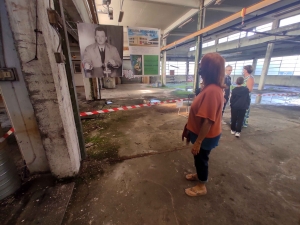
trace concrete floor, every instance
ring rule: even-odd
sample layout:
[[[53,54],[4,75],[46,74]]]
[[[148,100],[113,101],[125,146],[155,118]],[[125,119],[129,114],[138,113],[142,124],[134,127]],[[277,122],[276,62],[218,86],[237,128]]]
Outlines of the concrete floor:
[[[207,196],[192,198],[185,195],[184,188],[190,187],[194,184],[185,180],[184,175],[194,171],[193,158],[190,152],[190,146],[185,146],[181,141],[180,137],[182,129],[187,119],[182,116],[177,115],[175,104],[164,105],[106,114],[91,121],[83,123],[86,137],[101,135],[105,139],[118,146],[118,158],[123,160],[115,164],[113,159],[98,161],[93,159],[97,146],[92,150],[88,148],[88,154],[92,157],[84,163],[81,176],[85,178],[83,183],[78,182],[66,214],[63,224],[101,224],[106,225],[129,224],[191,224],[300,224],[300,167],[299,163],[300,155],[299,149],[300,123],[299,107],[255,105],[251,107],[250,126],[242,131],[241,139],[237,139],[230,134],[230,129],[228,125],[223,126],[223,133],[219,147],[212,151],[210,162],[210,172]],[[225,122],[229,120],[229,108],[225,114]],[[105,121],[110,125],[107,129],[100,121]],[[108,147],[104,151],[111,151]]]
[[[228,125],[223,126],[223,133],[219,147],[211,151],[208,190],[207,196],[193,198],[185,195],[184,189],[196,184],[185,180],[184,175],[194,171],[193,158],[190,152],[191,146],[185,146],[181,139],[181,133],[187,118],[178,115],[175,103],[104,114],[82,121],[86,143],[92,146],[87,148],[88,158],[83,161],[80,175],[74,179],[75,187],[62,224],[83,225],[87,224],[98,225],[137,224],[162,225],[237,224],[263,224],[300,224],[300,166],[299,162],[300,106],[272,105],[251,105],[250,126],[242,131],[240,140],[232,136]],[[90,102],[84,101],[83,90],[79,88],[78,98],[80,105],[80,112],[142,103],[154,98],[160,100],[175,98],[172,94],[173,90],[153,88],[143,84],[136,85],[118,85],[118,89],[105,90],[114,104],[104,106],[102,101]],[[11,198],[0,204],[0,218],[4,218],[8,221],[18,221],[18,215],[8,212],[14,212],[15,205],[21,213],[26,206],[16,206],[24,200]],[[48,183],[39,181],[43,186],[60,185],[60,181]],[[229,121],[230,111],[228,106],[224,116],[225,121]],[[12,220],[7,219],[11,215]],[[30,187],[34,188],[33,182]]]
[[[173,84],[169,83],[167,88],[154,88],[150,85],[146,84],[133,84],[117,85],[117,89],[107,89],[102,91],[102,99],[112,100],[113,104],[104,107],[109,108],[139,104],[145,103],[152,99],[166,100],[171,99],[183,98],[174,96],[172,92],[175,90],[192,90],[192,83],[187,83]],[[275,94],[272,96],[263,96],[261,99],[260,104],[269,105],[300,106],[300,87],[296,87],[276,86],[266,85],[264,91],[257,91],[257,84],[254,88],[251,103],[256,105],[256,94]],[[103,108],[104,102],[100,101],[89,102],[85,101],[84,91],[83,87],[77,87],[79,98],[78,97],[81,111],[89,111]],[[298,95],[292,96],[279,96],[279,94],[283,94],[286,93],[298,93]],[[187,98],[188,94],[183,97]],[[183,85],[186,84],[186,87]]]

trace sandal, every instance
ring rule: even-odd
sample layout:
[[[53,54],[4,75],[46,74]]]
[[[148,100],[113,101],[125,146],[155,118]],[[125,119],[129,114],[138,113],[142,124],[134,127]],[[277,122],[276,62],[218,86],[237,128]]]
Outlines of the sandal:
[[[207,192],[206,187],[204,190],[198,191],[196,190],[192,187],[193,188],[189,188],[185,189],[185,193],[189,196],[193,197],[205,195],[207,194]]]
[[[189,181],[198,181],[198,177],[197,174],[188,174],[184,177]]]

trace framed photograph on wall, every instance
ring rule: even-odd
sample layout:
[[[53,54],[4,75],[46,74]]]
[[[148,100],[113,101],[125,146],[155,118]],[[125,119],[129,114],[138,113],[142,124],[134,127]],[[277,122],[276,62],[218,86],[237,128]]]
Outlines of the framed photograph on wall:
[[[122,77],[123,46],[124,43],[123,38],[123,26],[104,25],[84,23],[79,23],[77,24],[79,39],[80,51],[84,73],[86,78],[105,77]]]

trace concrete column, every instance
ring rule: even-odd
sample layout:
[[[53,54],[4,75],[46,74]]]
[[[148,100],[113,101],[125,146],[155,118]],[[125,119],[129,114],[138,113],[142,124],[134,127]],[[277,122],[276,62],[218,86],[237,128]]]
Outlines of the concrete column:
[[[254,58],[253,61],[252,65],[253,67],[253,75],[255,75],[255,72],[257,64],[257,58]],[[256,105],[257,104],[260,104],[262,99],[262,96],[258,95],[255,100]]]
[[[186,83],[188,81],[189,69],[189,59],[187,59],[186,62]]]
[[[262,99],[262,96],[258,95],[255,100],[256,105],[257,104],[260,104]]]
[[[196,45],[195,58],[194,77],[194,92],[199,88],[200,84],[200,78],[198,74],[199,66],[199,62],[202,56],[202,35],[201,35],[196,38]],[[204,4],[204,0],[199,0],[200,4],[199,8],[198,19],[197,30],[201,30],[204,26],[205,11]]]
[[[13,58],[8,55],[9,60],[17,60],[21,66],[21,70],[18,74],[25,82],[30,101],[34,110],[39,130],[38,136],[41,138],[42,144],[46,154],[50,170],[55,176],[60,178],[73,176],[78,173],[80,166],[80,152],[73,112],[66,73],[64,64],[56,64],[54,53],[59,45],[59,38],[56,32],[50,24],[47,15],[48,1],[16,0],[5,0],[8,16],[16,51],[18,58]],[[36,34],[34,31],[36,28],[43,33],[38,33],[38,38],[36,46]],[[38,16],[36,25],[36,11]],[[35,54],[37,45],[37,49],[37,56]],[[21,132],[16,129],[16,133]]]
[[[166,84],[166,51],[163,51],[162,63],[161,74],[161,80],[162,86],[165,86]],[[167,42],[166,38],[164,38],[163,41],[163,46],[165,46]]]
[[[257,60],[259,59],[255,58],[254,57],[252,65],[253,69],[253,75],[255,75],[256,65],[257,67]]]
[[[265,83],[267,74],[268,72],[271,59],[274,48],[274,43],[269,43],[267,47],[266,55],[265,57],[264,64],[263,66],[261,75],[258,87],[258,90],[263,90],[264,88]],[[277,29],[279,26],[279,20],[274,20],[276,21],[273,21],[272,29]]]
[[[61,41],[62,53],[64,54],[65,60],[65,67],[68,84],[69,92],[72,105],[73,114],[77,133],[79,146],[81,155],[81,158],[86,158],[85,141],[84,143],[83,131],[82,127],[78,102],[76,88],[74,82],[74,69],[72,63],[71,55],[70,50],[70,46],[66,24],[65,16],[64,11],[63,4],[62,0],[56,0],[54,6],[57,12],[58,12],[62,19],[63,25],[62,29],[60,29],[61,37],[63,37]]]

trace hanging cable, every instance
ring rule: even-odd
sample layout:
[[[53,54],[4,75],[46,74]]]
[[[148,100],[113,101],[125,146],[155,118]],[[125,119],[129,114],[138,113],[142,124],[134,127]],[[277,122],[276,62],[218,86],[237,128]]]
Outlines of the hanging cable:
[[[37,4],[38,0],[36,0],[36,29],[35,27],[34,31],[36,34],[36,41],[35,45],[36,49],[35,50],[35,57],[31,60],[27,62],[27,63],[31,62],[35,60],[38,60],[38,35],[39,33],[42,34],[42,31],[38,30],[38,2]]]
[[[59,44],[57,48],[57,53],[59,50],[60,45],[61,47],[62,38],[60,34],[57,29],[54,28],[54,29],[58,35],[59,39]]]

